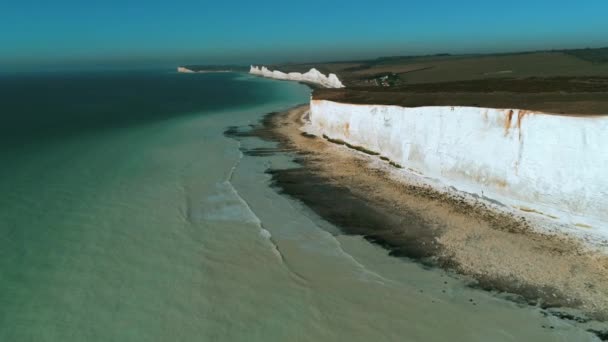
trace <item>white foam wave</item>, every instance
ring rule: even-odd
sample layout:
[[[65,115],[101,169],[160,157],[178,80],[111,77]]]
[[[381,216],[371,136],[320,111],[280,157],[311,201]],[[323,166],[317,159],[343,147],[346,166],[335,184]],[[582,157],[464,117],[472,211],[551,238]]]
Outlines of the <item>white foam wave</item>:
[[[240,152],[240,147],[241,143],[238,141],[239,153],[239,158],[235,164],[232,167],[224,184],[228,186],[233,194],[238,200],[246,209],[250,216],[255,219],[255,224],[259,227],[260,231],[260,235],[268,241],[271,245],[275,254],[283,261],[283,258],[276,244],[272,239],[272,234],[268,230],[264,228],[261,221],[257,215],[253,211],[249,205],[240,195],[236,189],[231,182],[234,176],[235,171],[240,164],[244,156],[242,152]]]
[[[271,232],[263,227],[262,222],[256,214],[253,211],[250,206],[238,192],[232,183],[234,175],[244,156],[242,152],[240,152],[239,158],[236,163],[232,167],[224,184],[228,185],[233,194],[246,209],[251,216],[255,218],[257,227],[258,226],[260,235],[269,243],[274,253],[288,272],[294,276],[294,278],[301,282],[307,282],[304,277],[293,270],[291,268],[280,251],[277,243],[273,239]],[[241,143],[238,141],[239,152],[240,150]]]

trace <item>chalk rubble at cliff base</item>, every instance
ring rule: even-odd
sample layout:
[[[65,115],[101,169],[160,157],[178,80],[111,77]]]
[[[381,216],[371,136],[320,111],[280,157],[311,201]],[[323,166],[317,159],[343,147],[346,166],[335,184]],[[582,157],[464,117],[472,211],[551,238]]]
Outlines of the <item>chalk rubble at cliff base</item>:
[[[405,176],[414,176],[446,191],[458,191],[489,202],[523,216],[530,216],[543,223],[539,228],[577,235],[593,242],[604,242],[608,237],[608,180],[604,175],[608,161],[608,116],[574,116],[556,115],[513,109],[497,109],[466,107],[427,107],[409,108],[394,106],[345,104],[322,100],[311,100],[310,125],[306,128],[310,133],[341,141],[375,152],[403,167],[398,172]]]

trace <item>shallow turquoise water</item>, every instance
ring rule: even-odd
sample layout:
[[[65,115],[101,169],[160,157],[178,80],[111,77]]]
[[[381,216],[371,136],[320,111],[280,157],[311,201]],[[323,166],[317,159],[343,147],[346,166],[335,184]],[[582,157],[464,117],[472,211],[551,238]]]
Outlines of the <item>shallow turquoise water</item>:
[[[358,237],[340,235],[338,229],[320,221],[305,208],[268,187],[267,167],[289,167],[289,156],[243,157],[238,144],[267,145],[253,138],[239,143],[222,135],[227,126],[255,124],[263,114],[308,101],[309,89],[299,84],[272,81],[235,74],[183,75],[160,71],[134,73],[12,76],[0,78],[0,135],[0,341],[337,341],[341,340],[434,341],[593,341],[593,336],[553,317],[544,317],[538,309],[520,306],[493,295],[465,287],[463,282],[444,273],[388,256],[386,252]]]

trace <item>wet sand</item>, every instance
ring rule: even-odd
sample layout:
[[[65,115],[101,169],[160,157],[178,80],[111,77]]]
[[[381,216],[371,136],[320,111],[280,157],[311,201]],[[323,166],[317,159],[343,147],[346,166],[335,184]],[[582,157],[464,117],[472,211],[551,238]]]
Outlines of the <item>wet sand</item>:
[[[588,250],[579,242],[567,237],[542,234],[532,229],[526,219],[491,210],[483,202],[471,203],[458,195],[437,192],[430,187],[417,184],[407,184],[391,175],[389,162],[306,133],[301,130],[307,119],[308,106],[301,106],[282,113],[273,113],[266,116],[261,126],[245,134],[234,128],[228,131],[229,135],[253,135],[279,143],[276,149],[251,150],[245,152],[252,155],[262,155],[283,151],[295,153],[295,160],[303,167],[270,171],[275,186],[288,195],[300,200],[322,218],[341,228],[344,233],[364,236],[367,240],[385,246],[393,256],[412,258],[430,266],[441,267],[473,279],[473,285],[489,290],[515,294],[514,298],[552,310],[567,319],[582,321],[593,319],[605,321],[608,315],[608,257]],[[563,313],[575,309],[575,316]]]

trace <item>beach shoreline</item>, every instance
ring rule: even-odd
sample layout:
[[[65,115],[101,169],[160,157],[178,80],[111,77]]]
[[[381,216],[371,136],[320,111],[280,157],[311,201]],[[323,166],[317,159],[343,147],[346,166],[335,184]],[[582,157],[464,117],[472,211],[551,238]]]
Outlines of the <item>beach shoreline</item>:
[[[608,258],[588,248],[581,241],[556,234],[544,234],[533,229],[526,219],[493,210],[482,202],[475,204],[459,196],[442,193],[429,186],[418,184],[408,184],[391,176],[390,169],[399,166],[340,143],[304,132],[303,127],[307,125],[308,106],[304,105],[284,112],[266,115],[261,126],[248,133],[278,143],[278,149],[293,153],[300,168],[281,170],[269,170],[274,185],[282,192],[302,202],[323,219],[341,228],[344,233],[364,236],[369,241],[383,246],[394,256],[411,258],[427,265],[444,268],[473,279],[473,285],[488,290],[515,294],[528,303],[549,309],[573,309],[581,313],[579,320],[595,319],[605,321],[608,316],[608,294],[602,286],[608,278]],[[253,156],[257,151],[249,151]]]

